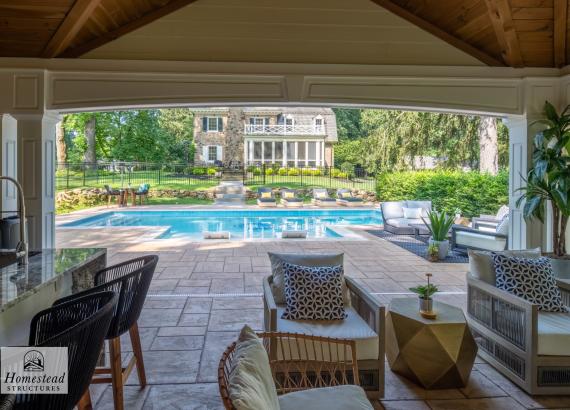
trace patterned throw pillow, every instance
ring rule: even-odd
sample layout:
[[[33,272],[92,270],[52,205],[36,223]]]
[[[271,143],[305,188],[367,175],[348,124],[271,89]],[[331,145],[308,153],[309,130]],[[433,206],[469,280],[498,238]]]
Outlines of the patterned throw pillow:
[[[567,308],[562,301],[560,291],[556,284],[552,271],[552,267],[548,258],[542,257],[534,259],[511,257],[493,253],[493,259],[496,276],[496,287],[522,298],[534,304],[538,304],[538,309],[542,311],[557,312],[568,312]]]
[[[286,309],[281,318],[289,320],[343,320],[347,316],[344,308],[342,287],[343,271],[343,265],[314,267],[296,265],[284,262],[283,266],[285,281],[285,289]]]

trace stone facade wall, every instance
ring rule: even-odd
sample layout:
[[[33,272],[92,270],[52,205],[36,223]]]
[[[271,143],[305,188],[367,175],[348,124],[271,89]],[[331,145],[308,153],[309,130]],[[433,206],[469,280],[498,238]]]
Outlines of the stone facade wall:
[[[228,117],[225,113],[221,115],[212,114],[211,117],[217,116],[223,118],[223,132],[208,132],[203,129],[202,115],[194,117],[194,143],[196,148],[194,158],[195,163],[204,163],[208,159],[203,157],[203,147],[210,145],[219,145],[225,148],[226,138],[226,133],[228,129]],[[224,161],[225,153],[225,149],[223,149],[222,154],[223,158],[222,161]]]
[[[324,157],[326,166],[333,166],[335,165],[340,166],[340,164],[334,164],[333,147],[334,146],[330,143],[325,143],[325,148]]]
[[[239,108],[230,108],[227,120],[227,126],[224,131],[226,136],[223,150],[224,154],[224,163],[230,166],[239,164],[240,165],[244,165],[244,160],[243,156],[244,150],[244,138],[243,134],[244,130],[244,117],[243,110]]]

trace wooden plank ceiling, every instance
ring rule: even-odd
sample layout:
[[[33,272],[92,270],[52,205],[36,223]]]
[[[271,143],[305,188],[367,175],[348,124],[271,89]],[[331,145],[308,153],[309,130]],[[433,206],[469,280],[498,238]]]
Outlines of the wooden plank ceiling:
[[[488,65],[495,66],[530,67],[562,67],[570,61],[568,42],[569,31],[568,0],[370,0],[373,2]],[[196,0],[2,0],[0,4],[0,57],[39,57],[43,58],[64,57],[71,58],[80,56],[174,11],[191,4]]]

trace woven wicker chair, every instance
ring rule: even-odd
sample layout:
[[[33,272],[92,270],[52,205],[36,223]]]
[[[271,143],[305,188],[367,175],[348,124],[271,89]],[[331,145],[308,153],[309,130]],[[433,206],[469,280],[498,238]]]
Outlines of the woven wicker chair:
[[[118,300],[116,293],[106,291],[80,297],[40,312],[31,320],[29,344],[33,346],[68,347],[68,394],[33,394],[17,395],[15,404],[13,408],[19,410],[38,410],[51,409],[72,410],[77,404],[79,409],[85,409],[92,408],[88,388],[104,342],[104,338],[110,325]]]
[[[136,363],[137,373],[141,387],[146,387],[146,376],[137,322],[141,312],[159,257],[155,255],[147,255],[112,266],[97,272],[94,277],[95,286],[80,293],[58,300],[55,305],[83,295],[106,290],[116,291],[119,295],[119,301],[106,337],[109,342],[109,347],[111,364],[110,368],[97,368],[92,383],[102,384],[113,383],[114,409],[123,410],[123,387]],[[120,337],[128,330],[133,350],[133,354],[126,368],[122,368],[121,346]],[[111,377],[98,377],[103,374],[111,374]]]
[[[570,394],[570,355],[566,356],[542,355],[538,354],[539,334],[538,328],[539,318],[538,306],[498,288],[469,274],[467,278],[468,301],[467,316],[472,332],[479,346],[479,355],[509,379],[531,395],[554,394]],[[570,307],[570,283],[558,281],[564,304]]]
[[[374,297],[351,278],[345,276],[346,285],[350,294],[351,306],[359,317],[363,319],[371,330],[378,336],[378,351],[374,355],[374,359],[358,360],[359,374],[360,385],[366,390],[367,394],[370,398],[376,398],[383,397],[384,393],[385,328],[385,306],[382,306]],[[273,276],[265,277],[263,282],[264,294],[264,330],[271,332],[283,332],[285,329],[279,329],[278,324],[278,306],[275,301],[271,288]]]
[[[359,385],[358,363],[356,359],[355,341],[349,340],[319,337],[292,333],[266,332],[258,334],[267,350],[271,368],[278,395],[311,389],[354,384]],[[220,392],[224,406],[228,410],[236,410],[231,400],[229,392],[229,377],[232,367],[236,341],[225,350],[219,363],[218,372],[218,380]],[[309,360],[303,358],[309,356]],[[295,345],[295,349],[290,348]]]

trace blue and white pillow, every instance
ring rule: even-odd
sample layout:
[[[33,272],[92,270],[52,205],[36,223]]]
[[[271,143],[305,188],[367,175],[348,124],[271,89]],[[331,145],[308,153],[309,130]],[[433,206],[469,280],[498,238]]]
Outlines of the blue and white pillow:
[[[347,316],[344,308],[342,287],[343,283],[343,265],[314,267],[297,265],[284,262],[283,267],[285,283],[285,289],[286,309],[281,318],[289,320],[344,320]]]
[[[543,257],[530,259],[526,258],[511,257],[499,254],[493,253],[493,259],[496,276],[496,287],[528,301],[534,304],[538,304],[538,310],[552,312],[569,312],[568,308],[563,304],[560,291],[557,285],[553,274],[550,259]]]

